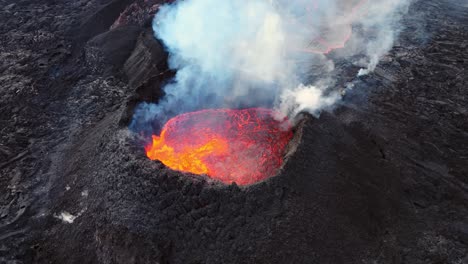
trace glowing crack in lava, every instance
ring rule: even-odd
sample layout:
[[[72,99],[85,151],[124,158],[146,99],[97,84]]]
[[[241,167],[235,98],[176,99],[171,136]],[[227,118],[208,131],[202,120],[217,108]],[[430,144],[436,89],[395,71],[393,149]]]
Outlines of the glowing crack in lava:
[[[278,114],[269,109],[259,108],[241,109],[243,110],[225,109],[212,109],[182,114],[171,119],[163,126],[160,136],[152,135],[152,143],[145,147],[148,157],[152,160],[158,160],[170,168],[175,170],[197,174],[204,174],[228,184],[235,182],[240,185],[252,184],[275,175],[282,164],[285,149],[293,135],[290,122],[285,118],[279,122],[274,116]]]

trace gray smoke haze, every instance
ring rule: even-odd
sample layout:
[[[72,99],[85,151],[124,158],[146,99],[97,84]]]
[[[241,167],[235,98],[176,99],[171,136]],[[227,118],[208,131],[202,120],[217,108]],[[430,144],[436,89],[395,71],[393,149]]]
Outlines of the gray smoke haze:
[[[307,80],[307,67],[308,63],[323,64],[328,73],[333,71],[335,59],[350,59],[355,55],[362,55],[360,75],[368,74],[374,70],[381,56],[391,49],[400,27],[398,22],[408,7],[410,0],[288,0],[179,0],[172,4],[162,6],[154,19],[153,26],[155,37],[163,42],[169,53],[169,67],[177,71],[175,79],[164,88],[166,95],[158,104],[142,104],[137,108],[131,127],[135,128],[141,123],[154,121],[164,123],[173,116],[184,112],[207,108],[272,107],[291,117],[302,111],[317,113],[322,109],[332,106],[340,97],[333,85],[333,75],[313,80]],[[336,49],[332,60],[325,54]]]

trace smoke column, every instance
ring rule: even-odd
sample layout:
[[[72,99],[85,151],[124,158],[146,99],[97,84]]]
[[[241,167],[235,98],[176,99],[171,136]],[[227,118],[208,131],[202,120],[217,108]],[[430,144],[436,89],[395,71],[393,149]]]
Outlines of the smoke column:
[[[358,54],[363,56],[364,66],[359,75],[368,74],[374,70],[381,56],[391,48],[399,30],[398,22],[410,3],[405,0],[299,0],[294,1],[278,0],[180,0],[170,4],[162,6],[154,19],[153,26],[155,37],[161,40],[169,53],[169,67],[177,71],[175,78],[164,87],[166,95],[158,104],[143,103],[137,107],[131,128],[141,130],[141,125],[150,122],[159,122],[161,126],[171,117],[186,112],[209,108],[272,107],[291,117],[302,111],[316,113],[322,109],[333,105],[340,97],[330,81],[330,76],[312,80],[307,78],[307,64],[311,62],[322,63],[329,72],[333,71],[335,59],[349,59]],[[334,54],[332,59],[325,55],[338,47],[344,50]]]

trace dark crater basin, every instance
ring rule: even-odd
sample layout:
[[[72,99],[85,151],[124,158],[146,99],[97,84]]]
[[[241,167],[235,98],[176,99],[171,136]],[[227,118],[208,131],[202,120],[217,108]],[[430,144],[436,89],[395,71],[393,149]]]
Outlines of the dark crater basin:
[[[468,213],[468,159],[468,106],[466,98],[467,24],[467,5],[462,1],[415,1],[404,21],[405,28],[395,46],[371,75],[360,79],[334,111],[322,113],[319,118],[305,114],[297,125],[283,167],[276,176],[250,186],[225,185],[208,178],[177,172],[147,158],[137,136],[127,129],[136,105],[141,102],[156,102],[163,94],[160,87],[175,74],[167,69],[167,54],[151,33],[146,12],[130,19],[128,6],[137,3],[131,10],[157,1],[104,0],[84,1],[7,1],[0,20],[2,51],[0,106],[1,137],[0,150],[0,263],[318,263],[463,263],[467,261]],[[353,79],[357,68],[344,62],[337,65],[337,87]]]

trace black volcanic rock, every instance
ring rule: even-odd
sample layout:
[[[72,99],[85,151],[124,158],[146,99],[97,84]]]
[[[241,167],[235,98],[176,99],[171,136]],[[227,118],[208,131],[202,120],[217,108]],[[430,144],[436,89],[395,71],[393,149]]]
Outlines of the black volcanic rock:
[[[368,137],[362,138],[360,128],[345,125],[332,115],[324,114],[318,121],[311,118],[300,127],[297,150],[293,153],[279,175],[264,182],[248,187],[227,186],[199,176],[177,173],[145,158],[139,150],[119,143],[127,136],[115,126],[115,117],[105,123],[106,129],[99,128],[91,133],[93,137],[83,139],[85,143],[73,151],[68,167],[71,173],[64,177],[78,177],[84,188],[95,186],[86,198],[75,197],[64,194],[56,208],[67,208],[75,212],[80,210],[75,201],[87,201],[87,211],[71,225],[61,225],[56,235],[67,234],[87,245],[95,244],[99,251],[98,260],[111,259],[118,263],[126,263],[131,258],[137,263],[162,263],[166,260],[171,263],[186,263],[192,261],[216,264],[220,259],[230,263],[263,262],[267,263],[284,262],[340,262],[345,257],[349,262],[357,261],[365,255],[386,232],[392,232],[402,206],[398,201],[401,190],[391,165],[382,158],[378,148]],[[56,256],[59,261],[67,261],[67,252],[76,251],[78,244],[63,245]],[[107,143],[100,146],[93,141],[95,137],[106,138]],[[89,232],[90,224],[96,221],[98,226],[92,237]],[[79,260],[96,261],[92,255],[87,255]],[[84,183],[85,175],[93,175],[90,182]],[[310,149],[314,149],[315,154],[311,155]]]
[[[133,87],[136,88],[140,86],[151,78],[159,75],[168,70],[167,61],[167,54],[159,41],[156,41],[151,29],[148,29],[141,34],[131,55],[125,63],[124,66],[124,70],[129,80],[129,84]]]
[[[77,41],[84,42],[96,36],[109,30],[112,25],[118,18],[121,12],[123,12],[127,6],[131,4],[134,0],[109,0],[102,3],[95,3],[99,1],[90,2],[90,4],[94,6],[93,10],[87,16],[82,23],[79,28]]]
[[[90,69],[100,73],[116,72],[122,69],[122,66],[128,58],[134,49],[138,38],[142,30],[142,28],[135,26],[124,26],[106,32],[96,36],[87,43],[86,52],[86,58]]]

